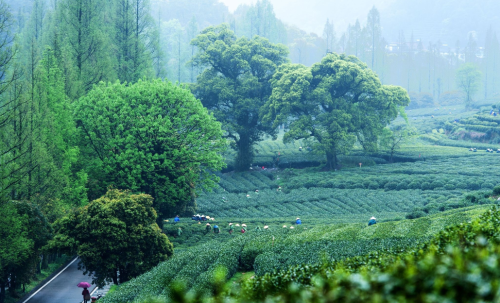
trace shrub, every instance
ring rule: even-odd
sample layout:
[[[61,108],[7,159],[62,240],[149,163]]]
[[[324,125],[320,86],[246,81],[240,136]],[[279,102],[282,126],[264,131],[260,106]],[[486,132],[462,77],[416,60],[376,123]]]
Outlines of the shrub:
[[[400,182],[399,182],[396,189],[399,190],[406,190],[407,188],[407,183],[404,181]]]
[[[500,195],[500,185],[498,185],[494,187],[493,190],[493,194],[496,195]]]
[[[452,184],[448,183],[444,185],[444,188],[447,190],[452,190],[456,188],[456,186]]]
[[[384,187],[385,190],[395,190],[397,188],[398,184],[397,182],[393,181],[386,183]]]
[[[443,182],[439,181],[435,181],[431,183],[430,187],[433,189],[440,188],[440,187],[444,187],[444,186]]]
[[[421,187],[421,183],[416,181],[412,181],[409,185],[408,183],[408,189],[420,189]]]
[[[433,188],[431,184],[432,183],[427,182],[423,182],[421,185],[421,189],[424,190],[432,190]]]
[[[415,219],[427,216],[427,213],[422,210],[416,210],[406,215],[406,219]]]

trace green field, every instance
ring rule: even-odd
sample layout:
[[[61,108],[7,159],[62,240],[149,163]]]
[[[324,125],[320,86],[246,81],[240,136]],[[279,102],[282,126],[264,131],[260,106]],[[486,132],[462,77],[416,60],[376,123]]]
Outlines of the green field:
[[[472,221],[496,203],[498,197],[491,194],[491,190],[500,183],[500,172],[494,168],[500,154],[484,152],[486,148],[494,148],[496,144],[485,142],[474,142],[450,139],[444,128],[456,117],[443,107],[439,109],[420,109],[409,112],[410,122],[416,126],[422,135],[412,140],[394,154],[394,163],[390,163],[387,151],[381,150],[376,153],[365,153],[357,147],[351,154],[340,156],[342,170],[326,172],[321,169],[324,157],[307,148],[303,142],[284,144],[279,140],[265,140],[258,145],[254,163],[265,168],[253,166],[248,172],[240,173],[228,172],[219,174],[219,186],[210,192],[201,192],[196,200],[198,212],[214,218],[210,223],[221,227],[221,234],[205,233],[205,223],[199,224],[189,218],[181,218],[181,223],[173,224],[170,218],[162,228],[174,245],[175,255],[151,271],[127,283],[105,298],[102,302],[140,302],[150,297],[169,298],[172,283],[182,281],[191,292],[210,294],[213,289],[212,278],[220,265],[227,269],[227,280],[237,274],[238,280],[242,280],[242,273],[249,272],[260,278],[267,273],[285,272],[297,265],[314,265],[325,261],[330,262],[377,253],[404,252],[423,244],[447,227]],[[456,116],[476,129],[485,123],[494,123],[476,116],[476,112],[466,112],[456,109]],[[378,225],[367,227],[366,223],[371,216],[377,217]],[[229,234],[229,223],[238,224],[233,234]],[[241,224],[248,224],[248,232],[240,233]],[[294,224],[295,217],[301,217],[303,224],[299,226]],[[231,162],[234,152],[228,152],[226,161]],[[477,147],[479,152],[469,152],[470,147]],[[183,231],[181,236],[176,235],[179,226]],[[256,230],[266,225],[270,230]]]
[[[255,225],[249,224],[249,231],[244,234],[236,232],[233,236],[225,235],[212,235],[208,237],[222,236],[226,241],[214,239],[175,254],[171,259],[161,264],[151,271],[129,282],[102,300],[104,302],[138,302],[152,296],[169,297],[167,285],[178,280],[184,281],[190,290],[208,293],[213,272],[221,265],[227,268],[229,277],[240,271],[255,270],[255,275],[261,275],[298,264],[315,264],[326,258],[330,260],[340,260],[345,258],[364,255],[372,251],[405,250],[415,247],[447,226],[467,222],[476,218],[491,206],[478,206],[470,208],[450,211],[419,219],[385,222],[369,227],[361,223],[345,224],[330,224],[326,221],[315,224],[305,224],[292,230],[274,225],[267,231],[253,231]]]

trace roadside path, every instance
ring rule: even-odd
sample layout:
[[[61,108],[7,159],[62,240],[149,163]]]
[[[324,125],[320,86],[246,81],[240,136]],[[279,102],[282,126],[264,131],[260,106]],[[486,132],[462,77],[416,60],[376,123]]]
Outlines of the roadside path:
[[[50,280],[36,292],[23,302],[21,303],[77,303],[82,302],[83,297],[82,297],[81,293],[83,289],[77,287],[77,284],[83,281],[91,283],[91,279],[89,276],[83,275],[83,271],[78,269],[78,258],[75,258],[69,265]],[[93,284],[89,290],[91,292],[94,290],[95,286]]]

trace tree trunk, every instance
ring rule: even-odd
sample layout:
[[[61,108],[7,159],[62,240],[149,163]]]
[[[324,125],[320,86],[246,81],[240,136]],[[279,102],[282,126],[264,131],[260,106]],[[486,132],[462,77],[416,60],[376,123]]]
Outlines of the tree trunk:
[[[327,161],[325,168],[327,170],[334,170],[337,166],[337,157],[335,152],[328,152],[326,153]]]
[[[49,255],[47,254],[43,254],[42,258],[43,258],[42,260],[41,269],[47,269],[48,267],[49,260],[47,259],[49,259]]]
[[[239,134],[239,139],[237,143],[236,142],[237,148],[237,155],[235,161],[235,170],[239,172],[249,170],[250,167],[253,161],[254,156],[253,149],[253,143],[250,138],[250,135],[246,134]]]
[[[117,285],[118,285],[117,271],[115,269],[112,279],[114,284]]]
[[[5,299],[5,291],[6,283],[5,281],[1,281],[0,284],[0,303],[4,303]]]

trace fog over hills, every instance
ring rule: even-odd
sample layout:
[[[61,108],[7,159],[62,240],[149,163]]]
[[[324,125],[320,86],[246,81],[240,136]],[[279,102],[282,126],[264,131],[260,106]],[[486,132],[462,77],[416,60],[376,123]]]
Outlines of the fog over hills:
[[[342,1],[323,0],[271,0],[276,12],[277,17],[289,24],[295,25],[303,30],[321,35],[327,18],[333,21],[337,32],[344,32],[349,24],[354,24],[357,18],[362,24],[365,22],[368,11],[375,5],[380,12],[384,35],[388,41],[396,41],[400,31],[404,32],[408,39],[413,31],[415,39],[436,41],[440,40],[444,43],[454,45],[457,40],[461,40],[463,46],[469,32],[473,31],[477,33],[478,42],[482,45],[486,30],[490,25],[495,29],[499,29],[500,11],[500,1],[488,0],[363,0]],[[221,0],[232,11],[240,4],[251,4],[256,0]]]

